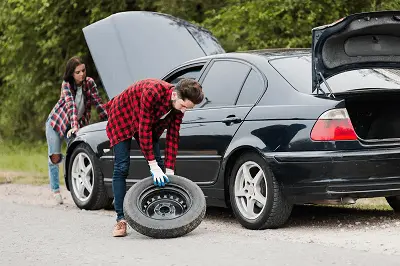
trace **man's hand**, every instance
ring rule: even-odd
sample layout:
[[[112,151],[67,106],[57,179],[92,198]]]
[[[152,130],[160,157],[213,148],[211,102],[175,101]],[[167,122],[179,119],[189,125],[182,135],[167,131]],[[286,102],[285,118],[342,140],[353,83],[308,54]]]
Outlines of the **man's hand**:
[[[155,159],[154,161],[149,161],[150,171],[153,177],[153,179],[154,185],[162,187],[166,185],[164,184],[169,182],[169,181],[168,177],[166,175],[158,165]]]
[[[166,174],[169,175],[174,175],[174,171],[172,169],[166,168]]]
[[[72,128],[67,132],[67,138],[69,138],[73,135],[71,134],[75,134],[78,130],[78,128],[76,127]]]

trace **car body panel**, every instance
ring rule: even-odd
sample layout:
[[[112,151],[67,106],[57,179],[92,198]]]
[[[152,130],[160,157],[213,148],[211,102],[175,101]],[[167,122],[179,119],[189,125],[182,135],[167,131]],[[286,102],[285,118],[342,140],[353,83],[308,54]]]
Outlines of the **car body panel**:
[[[174,67],[186,61],[203,56],[225,52],[213,35],[208,31],[178,18],[159,13],[139,11],[129,11],[113,14],[82,29],[93,59],[106,91],[110,99],[117,95],[134,82],[146,78],[160,78]]]
[[[334,23],[314,28],[312,31],[312,47],[313,51],[312,70],[312,92],[314,92],[323,80],[320,76],[319,73],[326,79],[334,75],[350,70],[366,68],[387,68],[400,67],[400,11],[381,11],[377,12],[369,12],[354,14],[346,17]]]
[[[400,149],[382,149],[367,151],[343,151],[337,150],[329,152],[323,151],[284,153],[274,154],[268,153],[264,155],[276,177],[284,188],[284,193],[292,202],[301,203],[307,203],[330,199],[340,199],[344,197],[362,198],[375,197],[385,197],[389,196],[400,195]]]
[[[227,108],[219,109],[217,113],[215,109],[194,110],[184,115],[190,123],[182,124],[180,134],[180,147],[176,165],[179,172],[182,176],[187,176],[197,183],[210,184],[214,183],[217,179],[220,168],[221,162],[226,150],[239,127],[241,126],[242,122],[235,123],[223,122],[223,119],[231,115],[244,119],[251,107],[240,107],[236,108]]]

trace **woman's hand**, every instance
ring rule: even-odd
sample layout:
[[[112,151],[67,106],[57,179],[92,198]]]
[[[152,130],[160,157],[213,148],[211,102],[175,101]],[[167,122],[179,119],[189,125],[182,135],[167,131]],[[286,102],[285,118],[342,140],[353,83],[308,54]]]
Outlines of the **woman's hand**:
[[[79,130],[78,129],[77,127],[73,127],[75,128],[71,128],[67,133],[67,138],[69,138],[73,135],[71,134],[77,134],[75,133]]]

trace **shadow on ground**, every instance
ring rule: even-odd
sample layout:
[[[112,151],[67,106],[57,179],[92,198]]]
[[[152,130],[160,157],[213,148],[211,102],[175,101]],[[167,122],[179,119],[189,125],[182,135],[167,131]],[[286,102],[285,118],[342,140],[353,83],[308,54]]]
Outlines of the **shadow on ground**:
[[[392,212],[394,210],[382,209],[364,209],[350,208],[339,206],[307,205],[296,205],[293,209],[292,213],[285,227],[302,227],[315,226],[322,227],[327,226],[331,227],[333,225],[337,226],[350,227],[354,225],[377,226],[381,225],[382,223],[395,222],[400,222],[400,214]],[[208,207],[207,210],[206,219],[211,220],[215,220],[223,222],[238,223],[233,214],[232,210],[228,209],[212,207]]]

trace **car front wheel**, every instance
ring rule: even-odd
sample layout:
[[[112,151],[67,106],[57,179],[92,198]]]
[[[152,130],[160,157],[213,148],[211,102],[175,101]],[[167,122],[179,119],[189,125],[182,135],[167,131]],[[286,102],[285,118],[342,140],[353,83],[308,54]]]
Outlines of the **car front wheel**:
[[[256,153],[251,152],[241,156],[234,166],[230,180],[230,198],[233,211],[240,224],[246,228],[255,230],[262,229],[278,228],[284,225],[290,216],[292,209],[292,204],[289,204],[284,197],[280,188],[273,174],[266,164],[265,160],[261,156]]]
[[[70,159],[69,164],[68,179],[71,195],[78,208],[89,210],[95,210],[104,208],[110,205],[113,199],[108,197],[104,185],[102,172],[99,167],[99,162],[94,153],[88,145],[84,143],[80,143],[73,152]]]

